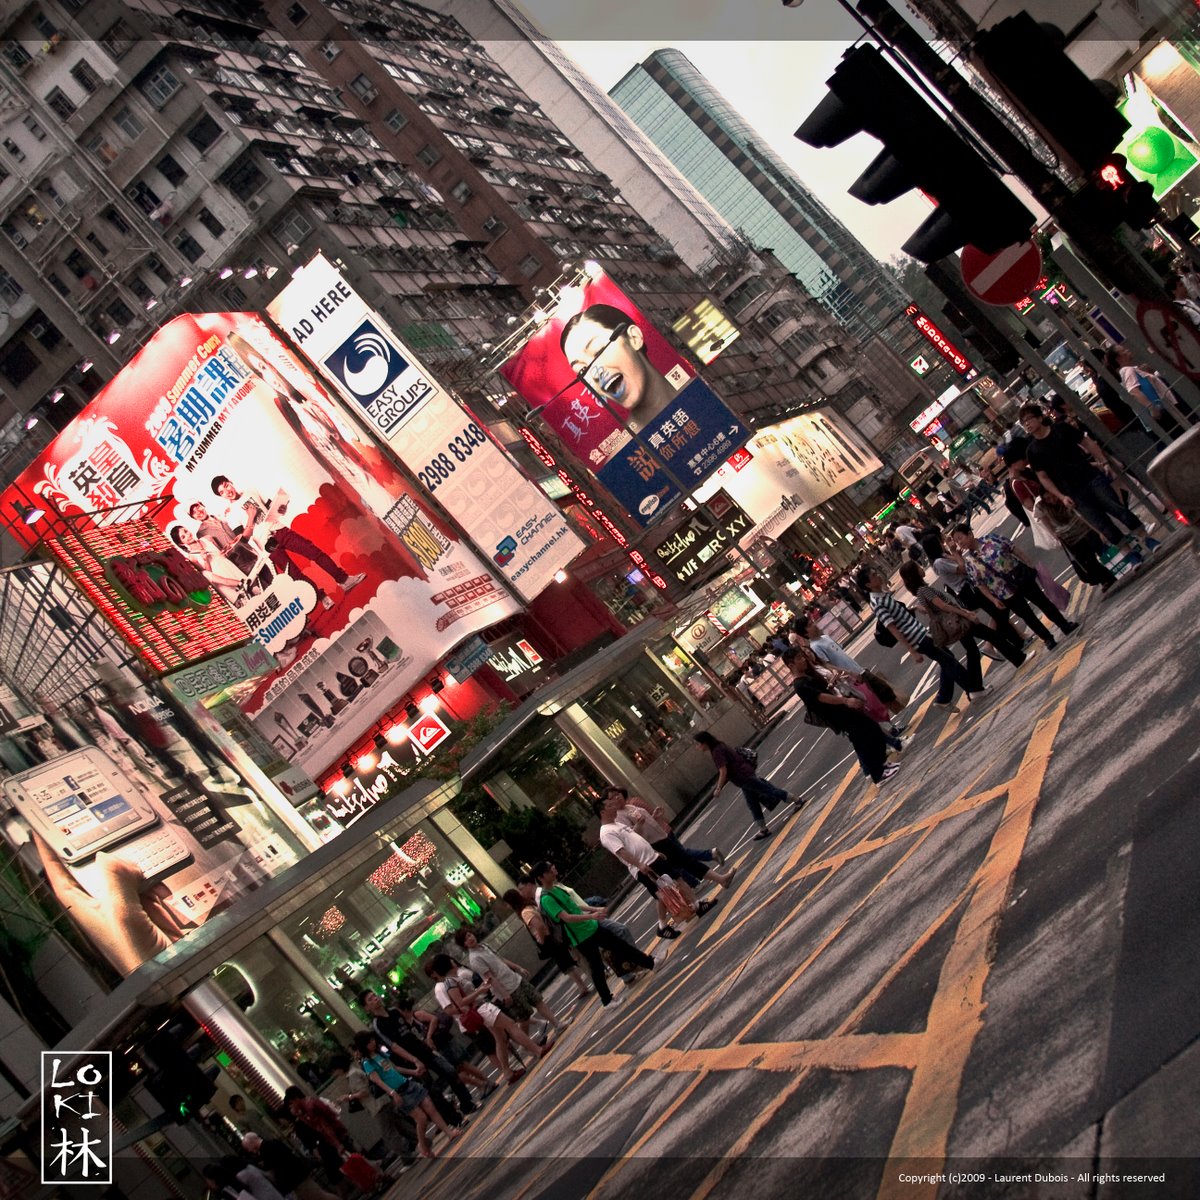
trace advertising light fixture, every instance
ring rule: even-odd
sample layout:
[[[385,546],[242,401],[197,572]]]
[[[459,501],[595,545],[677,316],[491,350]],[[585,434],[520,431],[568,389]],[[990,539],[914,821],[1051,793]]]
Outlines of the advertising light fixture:
[[[561,569],[556,571],[554,577],[554,581],[559,584],[565,583],[568,579],[568,575],[566,571]]]
[[[24,426],[26,430],[32,430],[39,422],[39,418],[31,415],[25,422]]]
[[[233,268],[226,266],[219,272],[218,277],[221,280],[225,280],[231,277],[234,273]]]
[[[436,695],[431,694],[422,698],[419,704],[419,710],[424,713],[431,714],[437,711],[440,706],[440,701]]]

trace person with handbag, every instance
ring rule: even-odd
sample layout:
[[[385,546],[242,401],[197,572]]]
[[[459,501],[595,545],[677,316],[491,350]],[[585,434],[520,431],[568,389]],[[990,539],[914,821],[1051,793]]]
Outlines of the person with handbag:
[[[772,809],[779,803],[790,802],[793,806],[793,812],[799,812],[805,802],[797,795],[791,794],[757,775],[755,766],[734,748],[722,743],[706,730],[693,734],[693,740],[709,752],[718,771],[714,798],[719,796],[727,782],[732,782],[741,789],[746,804],[757,827],[753,840],[763,840],[771,834],[764,817],[763,808]]]
[[[576,987],[576,1000],[584,1000],[590,996],[591,992],[560,927],[549,924],[542,914],[535,897],[536,886],[531,877],[523,877],[515,888],[505,892],[502,898],[519,916],[537,947],[538,958],[553,963],[560,973],[568,977]]]
[[[871,607],[879,624],[908,651],[914,662],[921,663],[926,656],[937,662],[940,668],[938,690],[934,703],[941,707],[951,707],[956,686],[962,688],[969,704],[972,699],[971,681],[963,667],[950,652],[935,645],[929,629],[887,590],[886,581],[873,568],[865,567],[859,571],[859,584],[868,591]]]
[[[904,563],[899,570],[900,578],[917,603],[913,606],[920,616],[928,622],[932,639],[942,649],[958,643],[963,646],[967,658],[966,670],[971,682],[971,692],[984,691],[980,652],[976,639],[984,641],[993,646],[1015,667],[1021,667],[1027,659],[1023,647],[1010,626],[991,629],[976,620],[973,612],[954,604],[926,584],[924,572],[916,563]]]
[[[612,954],[615,968],[620,975],[630,973],[621,969],[624,963],[645,970],[653,970],[657,964],[654,958],[622,940],[601,925],[601,920],[607,916],[607,909],[584,905],[569,889],[559,883],[556,865],[543,860],[534,865],[532,874],[541,891],[540,907],[547,920],[561,925],[569,942],[578,949],[588,963],[594,987],[605,1008],[621,1001],[612,995],[606,980],[602,952],[607,949]]]
[[[864,773],[876,784],[887,783],[900,769],[900,763],[887,761],[888,746],[880,725],[865,714],[863,700],[858,697],[844,696],[833,690],[817,667],[815,658],[798,646],[790,646],[782,658],[792,675],[794,691],[812,718],[812,723],[846,737],[850,740]]]
[[[448,954],[438,953],[425,967],[426,974],[435,981],[435,997],[442,1008],[453,1013],[464,1033],[473,1036],[486,1032],[495,1044],[488,1055],[509,1086],[524,1075],[524,1070],[513,1071],[510,1066],[508,1050],[510,1042],[522,1046],[540,1061],[554,1046],[553,1038],[540,1047],[491,999],[488,985],[475,986],[473,973],[467,968],[459,966]]]
[[[482,978],[496,1001],[524,1032],[529,1033],[532,1016],[536,1011],[545,1023],[547,1032],[551,1028],[560,1034],[566,1030],[571,1018],[560,1020],[548,1006],[541,992],[530,980],[530,973],[518,964],[503,958],[481,942],[472,927],[461,927],[454,932],[454,941],[466,953],[469,968]]]
[[[418,1144],[414,1120],[394,1105],[382,1103],[382,1092],[378,1085],[373,1083],[363,1068],[360,1057],[340,1052],[331,1055],[329,1062],[330,1073],[342,1084],[341,1090],[334,1095],[346,1114],[368,1113],[375,1126],[376,1136],[362,1139],[368,1150],[382,1140],[386,1155],[397,1155],[403,1163],[412,1164]]]
[[[426,1088],[417,1080],[426,1069],[414,1059],[394,1060],[381,1049],[374,1032],[360,1030],[353,1038],[354,1049],[364,1072],[375,1085],[380,1088],[397,1108],[412,1119],[416,1129],[418,1151],[422,1157],[430,1159],[437,1157],[428,1140],[428,1127],[431,1122],[451,1140],[461,1137],[461,1131],[449,1125],[435,1107]]]

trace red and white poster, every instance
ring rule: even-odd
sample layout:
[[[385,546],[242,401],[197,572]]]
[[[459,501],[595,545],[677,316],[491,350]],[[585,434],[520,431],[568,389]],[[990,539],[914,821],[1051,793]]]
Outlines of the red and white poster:
[[[226,313],[179,317],[165,326],[4,493],[5,508],[51,505],[64,514],[113,509],[116,521],[151,513],[168,538],[200,568],[279,664],[240,703],[284,757],[313,773],[332,763],[461,639],[514,613],[517,607],[490,569],[430,510],[373,443],[357,434],[314,378],[255,315]],[[135,502],[165,498],[172,502],[141,510]],[[34,542],[37,528],[16,523]]]

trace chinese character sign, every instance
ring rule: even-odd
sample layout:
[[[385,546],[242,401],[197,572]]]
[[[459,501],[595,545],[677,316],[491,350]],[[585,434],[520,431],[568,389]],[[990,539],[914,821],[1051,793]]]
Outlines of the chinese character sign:
[[[205,314],[172,320],[58,437],[0,500],[8,511],[49,500],[65,515],[111,506],[124,465],[138,473],[111,519],[118,523],[143,500],[176,558],[199,572],[241,619],[252,638],[279,661],[239,702],[284,758],[312,773],[330,765],[462,638],[517,611],[495,574],[425,502],[370,437],[357,431],[321,385],[255,315]],[[113,571],[134,600],[167,612],[159,593],[191,592],[151,563],[126,554]],[[32,541],[37,531],[17,521]]]
[[[108,1185],[112,1183],[112,1053],[108,1051],[42,1051],[41,1113],[42,1141],[42,1184],[50,1186],[76,1184]]]
[[[733,414],[694,374],[694,367],[672,348],[638,307],[599,269],[578,283],[562,289],[547,321],[501,369],[505,378],[541,415],[573,452],[643,527],[662,515],[684,490],[704,478],[750,436]]]

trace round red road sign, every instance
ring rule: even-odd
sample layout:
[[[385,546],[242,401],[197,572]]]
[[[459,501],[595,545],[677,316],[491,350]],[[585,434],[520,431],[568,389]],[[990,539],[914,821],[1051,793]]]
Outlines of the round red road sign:
[[[1159,301],[1141,300],[1137,312],[1138,323],[1151,348],[1178,369],[1194,379],[1200,378],[1200,331],[1188,322],[1174,306]]]
[[[961,267],[964,284],[975,298],[990,305],[1004,306],[1014,304],[1026,297],[1036,284],[1042,273],[1042,257],[1039,247],[1030,240],[1012,245],[994,253],[987,253],[971,245],[964,246],[961,255]]]

